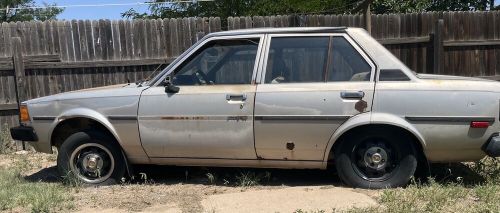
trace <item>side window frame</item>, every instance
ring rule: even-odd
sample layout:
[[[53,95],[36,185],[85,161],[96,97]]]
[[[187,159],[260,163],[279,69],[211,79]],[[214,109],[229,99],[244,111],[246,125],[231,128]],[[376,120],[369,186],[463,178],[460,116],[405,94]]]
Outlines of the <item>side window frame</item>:
[[[192,56],[197,53],[199,49],[200,49],[210,42],[220,40],[248,39],[259,39],[259,42],[256,57],[252,74],[251,83],[248,85],[255,85],[255,80],[257,76],[260,62],[260,58],[262,57],[265,39],[265,35],[261,34],[256,34],[252,35],[230,36],[218,36],[210,37],[202,41],[197,45],[191,49],[178,60],[177,60],[173,66],[169,67],[168,71],[167,71],[156,81],[152,87],[156,87],[160,86],[164,79],[168,76],[183,64]],[[218,86],[216,85],[198,85],[201,86]],[[223,85],[229,85],[228,83]]]
[[[328,37],[343,37],[362,57],[369,65],[371,67],[370,80],[364,82],[374,82],[377,72],[377,67],[375,63],[356,42],[345,33],[312,33],[310,34],[270,34],[266,35],[265,40],[264,48],[265,52],[261,56],[261,60],[259,68],[260,72],[257,77],[256,82],[260,84],[266,84],[265,80],[267,69],[267,65],[269,57],[269,53],[271,44],[273,38],[292,37],[319,37],[323,36]],[[304,82],[282,83],[285,84],[299,84],[322,83],[333,83],[331,84],[340,83],[353,83],[355,82],[346,81],[328,82],[326,78],[324,82]],[[331,48],[335,48],[335,47],[331,45],[331,40],[329,46]],[[330,48],[328,55],[330,56],[331,50]],[[330,63],[330,59],[329,58],[326,63]],[[329,66],[334,66],[333,64],[329,64]],[[279,83],[275,85],[280,85]]]

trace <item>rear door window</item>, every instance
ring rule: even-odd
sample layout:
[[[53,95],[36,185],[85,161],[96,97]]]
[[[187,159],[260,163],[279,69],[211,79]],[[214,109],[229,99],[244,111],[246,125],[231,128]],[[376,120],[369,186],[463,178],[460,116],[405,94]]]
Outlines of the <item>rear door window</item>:
[[[362,56],[344,37],[337,36],[332,38],[332,44],[331,65],[328,70],[328,81],[331,82],[354,81],[369,81],[371,76],[371,72],[372,68]]]
[[[266,72],[265,83],[294,83],[317,82],[324,82],[324,71],[327,65],[329,42],[330,38],[326,36],[324,37],[277,37],[272,39],[271,42],[267,64]]]

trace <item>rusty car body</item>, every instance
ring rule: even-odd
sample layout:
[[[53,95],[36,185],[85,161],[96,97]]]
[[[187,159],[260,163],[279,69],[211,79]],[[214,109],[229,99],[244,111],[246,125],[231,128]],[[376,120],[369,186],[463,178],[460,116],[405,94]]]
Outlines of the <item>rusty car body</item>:
[[[500,155],[499,118],[500,84],[493,81],[464,77],[416,74],[361,28],[275,28],[241,30],[213,33],[206,36],[180,56],[164,70],[149,81],[76,91],[39,98],[23,102],[21,113],[25,117],[21,126],[10,129],[14,139],[28,141],[39,152],[52,153],[52,147],[58,148],[58,167],[63,175],[71,171],[88,184],[103,184],[117,181],[131,164],[150,164],[192,166],[248,167],[302,169],[326,169],[330,166],[335,167],[343,181],[354,187],[373,188],[404,186],[419,167],[431,162],[454,162],[478,160],[487,155],[496,156]]]

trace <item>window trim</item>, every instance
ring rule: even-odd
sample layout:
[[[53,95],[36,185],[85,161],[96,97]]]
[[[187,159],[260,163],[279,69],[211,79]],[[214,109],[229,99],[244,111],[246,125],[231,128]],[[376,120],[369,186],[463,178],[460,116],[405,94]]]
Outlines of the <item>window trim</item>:
[[[256,82],[260,84],[271,84],[269,83],[265,83],[265,78],[267,70],[267,62],[268,62],[270,46],[273,38],[294,37],[330,37],[330,43],[333,41],[332,37],[343,37],[361,56],[369,65],[371,67],[370,80],[365,82],[373,82],[375,81],[377,66],[373,61],[357,43],[346,33],[312,33],[310,34],[267,34],[265,41],[265,53],[261,56],[263,60],[260,67],[260,73],[257,77]],[[301,82],[281,83],[284,84],[299,84],[322,83],[347,83],[352,81],[330,81],[330,82],[325,79],[325,81],[319,82]],[[333,45],[329,44],[331,49]]]
[[[377,83],[382,82],[386,83],[389,82],[389,83],[392,82],[394,83],[409,82],[413,80],[402,70],[400,69],[380,69],[377,76]],[[382,71],[387,71],[389,70],[394,71],[398,71],[405,76],[409,80],[381,80],[380,77],[381,73],[382,75]]]
[[[222,84],[225,85],[254,85],[257,74],[259,69],[258,65],[262,56],[262,50],[264,47],[265,35],[261,34],[254,34],[252,35],[225,36],[211,37],[202,41],[198,44],[186,52],[187,53],[180,56],[183,57],[178,60],[165,72],[163,74],[151,87],[158,87],[164,79],[174,71],[200,49],[208,43],[213,41],[222,40],[246,39],[259,39],[259,42],[256,55],[251,81],[249,84]],[[218,86],[216,85],[198,85],[201,86]]]

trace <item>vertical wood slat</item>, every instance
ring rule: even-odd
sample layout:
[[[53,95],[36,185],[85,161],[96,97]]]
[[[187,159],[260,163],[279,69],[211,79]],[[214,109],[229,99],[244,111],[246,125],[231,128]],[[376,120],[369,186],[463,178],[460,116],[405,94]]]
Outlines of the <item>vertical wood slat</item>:
[[[444,20],[440,19],[436,22],[435,27],[433,42],[434,52],[434,58],[433,65],[434,73],[441,74],[444,72],[444,59],[443,61],[444,53],[443,40]]]
[[[0,33],[0,57],[12,57],[11,37],[21,37],[22,55],[59,54],[63,61],[123,60],[132,59],[176,57],[195,42],[203,35],[221,30],[221,18],[185,18],[184,19],[99,21],[58,21],[2,23]],[[500,72],[500,48],[495,46],[457,47],[443,47],[442,42],[462,40],[500,39],[500,17],[499,12],[429,12],[418,14],[406,14],[372,15],[373,36],[382,39],[426,36],[437,28],[436,21],[439,17],[445,19],[439,48],[432,48],[437,40],[424,44],[400,44],[387,45],[388,49],[410,67],[418,72],[463,75],[494,75]],[[58,70],[25,70],[26,98],[32,98],[77,89],[133,81],[147,76],[157,66],[135,66],[131,67],[70,69]],[[228,20],[228,29],[240,29],[262,27],[321,26],[364,26],[363,17],[359,15],[313,15],[309,16],[297,15],[288,16],[257,17],[233,17]],[[0,76],[0,103],[15,103],[14,74]],[[437,60],[435,55],[441,55]]]
[[[15,73],[15,85],[16,97],[18,105],[18,108],[21,102],[27,100],[25,76],[25,72],[23,60],[22,46],[21,39],[20,37],[14,37],[12,38],[13,56],[13,61]]]
[[[13,62],[15,73],[15,77],[14,77],[16,96],[18,108],[20,107],[21,102],[26,100],[27,98],[27,92],[25,71],[24,67],[23,58],[23,50],[22,42],[20,37],[14,37],[13,39],[12,37],[13,57]],[[22,149],[25,150],[25,144],[23,140],[22,145]],[[20,115],[18,116],[19,123],[21,122]],[[18,143],[19,142],[16,142],[16,147]]]

